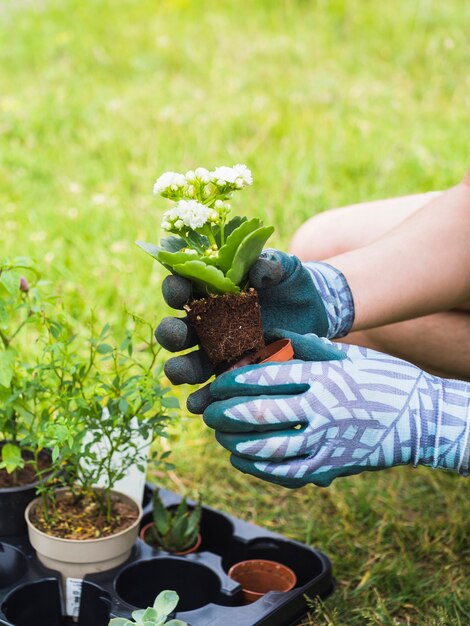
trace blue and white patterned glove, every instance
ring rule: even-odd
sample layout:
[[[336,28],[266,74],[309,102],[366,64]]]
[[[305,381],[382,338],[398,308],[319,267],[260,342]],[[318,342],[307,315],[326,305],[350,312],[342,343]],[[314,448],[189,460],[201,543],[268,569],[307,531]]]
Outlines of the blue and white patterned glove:
[[[285,363],[250,366],[222,374],[211,386],[211,394],[216,400],[204,411],[204,422],[216,430],[216,437],[220,444],[232,452],[231,462],[238,470],[293,489],[311,483],[327,487],[335,478],[405,464],[421,464],[468,474],[470,446],[470,383],[436,377],[403,360],[362,347],[331,343],[325,339],[323,343],[340,347],[348,356],[344,360],[309,362],[295,360]]]

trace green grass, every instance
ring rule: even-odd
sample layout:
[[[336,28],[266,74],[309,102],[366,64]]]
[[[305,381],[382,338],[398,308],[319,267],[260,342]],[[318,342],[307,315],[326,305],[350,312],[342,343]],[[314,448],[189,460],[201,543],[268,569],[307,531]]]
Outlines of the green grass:
[[[60,285],[71,313],[81,320],[92,306],[100,317],[122,328],[127,322],[127,308],[155,320],[167,313],[160,296],[161,270],[133,244],[136,239],[155,240],[162,204],[151,195],[152,183],[161,172],[244,162],[254,171],[255,185],[238,197],[237,212],[261,216],[278,227],[271,243],[284,248],[297,227],[313,213],[346,203],[446,187],[458,181],[469,159],[468,137],[469,79],[468,30],[470,6],[466,0],[441,1],[303,0],[192,0],[4,0],[0,7],[0,141],[1,220],[0,243],[2,254],[26,254],[36,258],[49,279]],[[178,478],[190,493],[202,483],[209,503],[323,549],[333,560],[338,584],[336,593],[322,606],[314,608],[304,625],[442,625],[470,623],[470,594],[468,590],[470,497],[467,482],[454,476],[405,468],[338,481],[326,491],[312,487],[290,492],[229,471],[227,459],[200,420],[185,417],[171,440]]]

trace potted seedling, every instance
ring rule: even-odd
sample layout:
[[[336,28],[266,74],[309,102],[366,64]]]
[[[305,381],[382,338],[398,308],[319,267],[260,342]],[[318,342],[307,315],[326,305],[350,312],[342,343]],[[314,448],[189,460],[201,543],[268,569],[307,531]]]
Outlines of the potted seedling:
[[[201,496],[194,507],[189,506],[185,496],[176,507],[166,508],[157,489],[153,493],[153,502],[152,521],[143,527],[140,534],[141,539],[153,547],[165,550],[172,553],[182,555],[197,551],[201,543],[200,527],[202,511]]]
[[[217,167],[213,172],[202,168],[182,174],[166,171],[155,183],[154,192],[176,203],[163,214],[162,228],[171,235],[162,239],[159,246],[147,243],[137,242],[142,248],[173,273],[189,279],[193,289],[193,299],[185,307],[190,322],[194,328],[211,362],[215,365],[233,363],[244,355],[256,352],[264,347],[260,310],[257,293],[248,284],[248,270],[258,258],[267,240],[274,231],[274,227],[266,226],[257,218],[249,219],[237,216],[229,218],[230,206],[229,201],[235,192],[252,184],[252,174],[244,164],[231,167]]]
[[[82,578],[85,574],[111,569],[127,559],[136,540],[142,511],[139,503],[114,489],[116,482],[123,477],[131,466],[143,464],[146,460],[146,448],[141,442],[148,439],[150,433],[163,435],[169,418],[165,408],[167,390],[160,383],[161,368],[156,367],[156,348],[152,338],[152,326],[146,325],[148,340],[140,349],[138,358],[134,357],[132,342],[127,337],[118,349],[108,342],[109,325],[97,332],[92,319],[86,339],[65,323],[54,322],[50,327],[49,339],[38,365],[37,376],[43,378],[45,391],[40,399],[43,408],[37,438],[48,442],[52,450],[52,466],[66,467],[60,478],[60,490],[47,483],[41,486],[40,496],[29,505],[26,511],[29,538],[42,564],[61,572],[63,577]],[[155,452],[153,461],[161,463],[162,459]],[[100,479],[101,488],[94,487]]]
[[[137,610],[132,613],[132,621],[126,618],[112,618],[107,626],[188,626],[186,622],[176,619],[167,620],[168,616],[173,613],[179,601],[179,596],[175,591],[169,590],[164,590],[156,598],[152,607]]]
[[[35,496],[39,483],[47,478],[52,480],[51,456],[47,448],[36,444],[35,437],[38,427],[39,414],[36,408],[36,398],[41,392],[41,381],[34,376],[34,353],[38,351],[41,338],[46,334],[46,321],[51,313],[53,296],[47,294],[47,288],[39,279],[38,273],[31,261],[25,258],[0,260],[0,536],[21,535],[25,530],[24,511],[27,505]]]

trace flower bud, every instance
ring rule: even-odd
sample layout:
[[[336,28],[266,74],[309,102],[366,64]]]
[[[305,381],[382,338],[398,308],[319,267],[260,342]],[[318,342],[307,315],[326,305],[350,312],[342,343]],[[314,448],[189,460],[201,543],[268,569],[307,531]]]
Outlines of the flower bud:
[[[29,284],[26,278],[22,276],[20,278],[19,284],[19,288],[21,292],[27,293],[29,290]]]

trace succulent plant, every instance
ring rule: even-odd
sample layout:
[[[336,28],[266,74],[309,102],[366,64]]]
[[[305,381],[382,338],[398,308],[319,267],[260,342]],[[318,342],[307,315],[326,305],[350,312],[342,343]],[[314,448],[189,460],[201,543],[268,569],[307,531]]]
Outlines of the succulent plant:
[[[153,497],[153,520],[154,524],[147,532],[146,537],[154,544],[170,552],[182,552],[192,547],[196,542],[199,531],[202,511],[202,505],[200,496],[198,501],[194,507],[189,506],[186,498],[183,498],[175,509],[170,509],[165,507],[159,494],[159,490],[155,490]]]
[[[189,279],[198,293],[218,295],[228,293],[235,294],[246,288],[248,271],[260,254],[267,240],[275,229],[271,226],[265,227],[260,219],[236,216],[229,220],[230,205],[228,201],[235,192],[252,183],[251,171],[244,165],[238,164],[232,168],[220,167],[211,172],[203,168],[199,168],[184,175],[173,172],[166,172],[157,180],[154,191],[166,198],[172,200],[177,204],[163,214],[162,229],[173,234],[161,240],[160,246],[151,243],[137,242],[140,247],[173,273]]]
[[[132,612],[132,621],[126,618],[114,618],[110,620],[108,626],[188,626],[186,622],[176,619],[167,620],[168,615],[172,613],[176,607],[179,601],[179,596],[175,591],[169,590],[164,590],[156,598],[152,607],[137,610]]]

